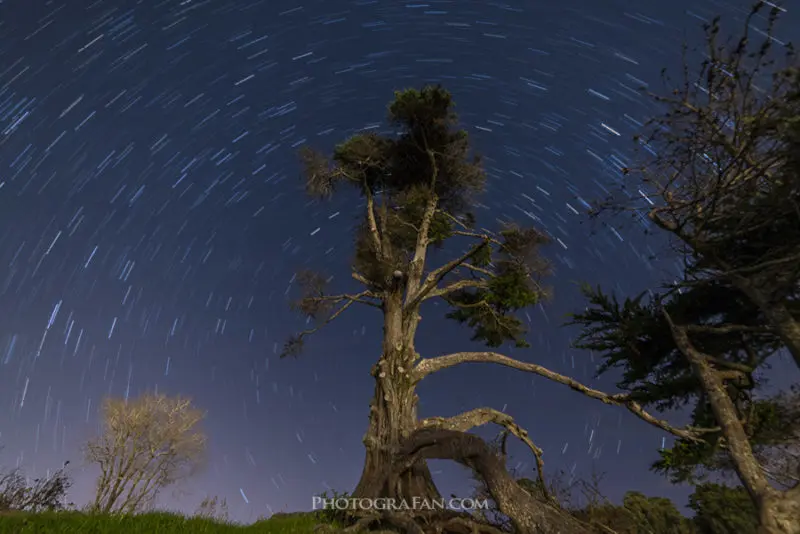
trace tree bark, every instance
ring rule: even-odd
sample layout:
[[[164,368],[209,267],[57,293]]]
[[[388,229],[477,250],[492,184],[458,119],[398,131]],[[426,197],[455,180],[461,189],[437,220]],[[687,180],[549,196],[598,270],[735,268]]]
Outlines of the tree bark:
[[[678,348],[689,361],[707,396],[716,420],[719,425],[739,479],[750,495],[759,512],[759,534],[800,534],[800,486],[787,491],[781,491],[771,486],[753,453],[749,438],[740,420],[735,406],[728,394],[719,373],[710,365],[708,357],[692,346],[685,327],[675,325],[667,313],[664,314],[672,330],[672,334]]]
[[[759,534],[800,534],[800,494],[797,493],[800,488],[795,488],[787,492],[781,492],[775,491],[769,496],[762,500],[760,508],[760,521]]]
[[[416,425],[416,395],[411,387],[401,393],[396,386],[392,397],[401,402],[387,402],[387,388],[384,379],[376,377],[375,394],[370,406],[369,427],[364,438],[366,453],[365,461],[360,480],[353,493],[353,497],[362,498],[384,498],[388,497],[405,500],[410,503],[416,498],[430,500],[441,498],[432,478],[429,468],[424,460],[417,461],[398,481],[394,488],[388,486],[387,472],[391,469],[397,451],[403,439],[408,437],[414,430]]]
[[[364,438],[366,456],[361,478],[352,495],[358,498],[389,498],[404,499],[410,503],[415,499],[433,500],[441,498],[432,478],[429,468],[424,460],[417,461],[396,483],[394,487],[387,487],[387,474],[391,469],[396,454],[403,441],[417,428],[417,396],[415,390],[416,383],[411,379],[410,372],[416,358],[413,341],[419,319],[419,315],[404,316],[402,305],[402,287],[396,287],[384,300],[384,329],[383,352],[372,373],[376,381],[373,399],[370,405],[369,426]]]

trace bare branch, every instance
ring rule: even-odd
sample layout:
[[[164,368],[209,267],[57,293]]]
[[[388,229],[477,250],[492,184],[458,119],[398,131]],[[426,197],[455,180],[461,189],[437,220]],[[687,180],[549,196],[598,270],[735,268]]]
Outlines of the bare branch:
[[[723,272],[723,276],[733,277],[737,275],[760,271],[770,267],[774,267],[788,263],[791,264],[795,264],[800,261],[800,253],[786,257],[776,258],[776,259],[765,261],[757,264],[735,269],[731,269]]]
[[[488,246],[491,240],[488,236],[484,236],[482,242],[471,247],[469,251],[461,256],[430,272],[422,286],[407,303],[404,308],[407,310],[413,310],[423,301],[430,292],[437,288],[438,284],[451,272],[475,256]]]
[[[481,240],[486,241],[498,246],[502,246],[504,244],[502,242],[492,236],[490,232],[480,233],[469,231],[454,231],[453,234],[464,237],[468,237]]]
[[[425,262],[429,240],[430,229],[435,215],[439,199],[435,192],[435,187],[438,176],[438,166],[436,162],[435,155],[430,149],[426,149],[432,168],[432,174],[430,184],[429,198],[426,203],[417,237],[414,254],[410,267],[408,290],[408,294],[412,295],[416,293],[420,285]]]
[[[490,278],[493,278],[497,276],[496,273],[492,272],[491,270],[480,267],[467,263],[463,263],[458,267],[462,267],[476,273],[482,274]]]
[[[376,252],[380,258],[383,253],[381,239],[377,224],[375,213],[374,198],[369,187],[365,182],[363,186],[367,201],[367,217],[371,239]]]
[[[326,293],[326,287],[330,280],[317,272],[303,270],[296,274],[302,293],[300,297],[290,304],[291,308],[316,321],[325,316],[338,304],[344,301],[351,301],[381,309],[380,303],[374,301],[380,301],[380,296],[369,289],[365,289],[361,293],[355,294],[348,293],[331,295]]]
[[[437,212],[442,214],[453,222],[460,227],[464,229],[464,231],[469,231],[470,227],[458,218],[454,216],[445,210],[437,210]]]
[[[303,300],[314,302],[327,302],[333,304],[337,304],[343,301],[351,301],[354,303],[358,303],[381,309],[382,305],[365,299],[365,297],[380,300],[379,296],[368,290],[366,290],[360,293],[356,294],[325,295],[313,297],[305,297]]]
[[[351,271],[351,277],[355,280],[369,287],[370,283],[362,274],[361,274],[355,271]]]
[[[588,387],[573,379],[550,370],[540,365],[520,361],[495,352],[460,352],[434,358],[423,359],[418,362],[413,371],[413,379],[418,381],[431,374],[441,370],[465,363],[493,363],[536,374],[558,383],[565,385],[578,392],[607,404],[624,407],[641,419],[650,424],[681,438],[692,441],[700,441],[700,435],[713,431],[710,429],[701,429],[689,427],[683,428],[677,428],[645,411],[643,407],[626,394],[610,394]]]
[[[687,330],[691,333],[706,333],[723,335],[727,334],[740,332],[744,333],[748,332],[763,333],[771,331],[770,328],[763,326],[753,326],[734,324],[726,324],[717,326],[711,325],[687,325]]]
[[[486,280],[480,279],[472,279],[470,280],[460,280],[441,288],[431,291],[424,300],[428,298],[442,297],[456,291],[468,288],[486,288],[488,284]]]
[[[315,333],[328,324],[332,322],[354,304],[359,301],[352,299],[345,302],[340,308],[328,317],[317,326],[313,328],[302,331],[292,336],[285,346],[281,357],[292,355],[295,356],[302,346],[305,338]]]

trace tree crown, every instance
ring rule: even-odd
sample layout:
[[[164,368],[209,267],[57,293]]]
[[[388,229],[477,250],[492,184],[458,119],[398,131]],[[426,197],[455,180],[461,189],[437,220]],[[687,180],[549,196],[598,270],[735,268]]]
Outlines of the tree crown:
[[[509,340],[524,347],[525,325],[513,314],[548,295],[540,280],[548,273],[548,265],[539,254],[539,248],[550,240],[539,231],[505,223],[498,232],[476,228],[473,210],[477,195],[483,191],[486,178],[479,157],[471,153],[467,133],[459,127],[451,95],[438,85],[397,91],[388,108],[388,122],[398,129],[397,135],[356,134],[335,147],[331,160],[307,146],[301,149],[307,192],[316,197],[329,197],[345,184],[356,190],[365,202],[356,231],[352,275],[367,290],[356,295],[329,295],[324,291],[329,277],[311,271],[298,276],[302,293],[294,308],[324,324],[336,317],[344,308],[356,302],[384,309],[388,299],[400,296],[405,314],[415,314],[424,300],[441,297],[452,309],[447,316],[472,328],[474,339],[496,347]],[[441,248],[457,239],[472,243],[465,253],[437,268],[424,271],[429,247]],[[308,331],[290,339],[282,355],[297,354]]]

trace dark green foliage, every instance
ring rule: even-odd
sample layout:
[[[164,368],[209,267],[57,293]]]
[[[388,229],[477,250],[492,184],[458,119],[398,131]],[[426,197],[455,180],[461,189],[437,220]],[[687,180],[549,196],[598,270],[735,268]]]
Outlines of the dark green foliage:
[[[574,512],[577,517],[590,524],[595,526],[597,533],[606,532],[610,529],[618,534],[635,534],[647,532],[653,534],[691,534],[693,530],[690,520],[681,515],[673,503],[668,499],[660,497],[648,497],[638,492],[632,491],[625,494],[622,506],[618,506],[610,504],[592,505]]]
[[[529,346],[523,337],[526,332],[524,325],[513,313],[538,303],[547,294],[537,278],[547,274],[547,265],[537,254],[539,246],[548,242],[547,237],[535,230],[510,227],[499,233],[504,240],[493,263],[495,276],[489,278],[486,288],[460,290],[449,295],[446,300],[454,308],[446,317],[469,325],[474,333],[472,340],[484,342],[488,347],[497,347],[509,340],[520,348]],[[487,265],[493,259],[487,251],[491,250],[487,244],[476,257],[476,265]]]
[[[574,345],[605,355],[598,374],[620,369],[623,375],[617,385],[645,405],[654,405],[659,411],[691,404],[693,427],[712,428],[717,426],[704,394],[686,359],[677,349],[668,326],[660,310],[665,308],[677,323],[692,325],[692,341],[699,350],[715,356],[714,365],[722,372],[732,372],[725,385],[738,408],[755,448],[766,455],[778,445],[795,439],[787,430],[788,412],[776,404],[775,399],[753,397],[759,392],[756,371],[764,368],[770,358],[778,355],[783,343],[769,328],[764,315],[737,291],[719,282],[710,282],[664,296],[643,294],[620,303],[614,296],[588,286],[583,289],[591,305],[583,312],[573,315],[571,323],[584,327]],[[730,459],[722,446],[720,431],[705,433],[703,442],[677,441],[673,448],[659,451],[660,459],[652,466],[655,471],[669,475],[674,482],[699,481],[711,471],[731,469]]]
[[[718,432],[701,442],[692,442],[684,440],[679,440],[670,448],[658,450],[659,458],[651,467],[653,471],[667,475],[673,483],[691,482],[698,483],[705,479],[708,473],[731,467],[730,460],[722,447],[722,441]]]
[[[576,347],[601,353],[604,357],[598,375],[613,370],[622,370],[622,378],[616,386],[630,393],[641,403],[654,405],[661,410],[678,407],[697,400],[699,393],[699,383],[692,373],[687,360],[678,350],[662,312],[663,307],[677,323],[693,325],[692,341],[699,350],[714,355],[720,368],[743,371],[743,376],[730,387],[749,391],[754,387],[750,375],[770,357],[775,355],[782,344],[776,335],[769,330],[762,313],[736,290],[719,282],[711,282],[680,291],[666,290],[664,295],[643,293],[620,303],[614,294],[608,295],[599,288],[584,286],[583,290],[589,305],[583,312],[573,314],[569,324],[583,327],[575,343]]]
[[[663,497],[649,497],[637,491],[630,491],[625,494],[621,505],[614,504],[603,497],[598,486],[600,481],[573,480],[567,484],[562,473],[549,477],[549,495],[555,495],[563,508],[577,518],[592,527],[592,532],[599,534],[642,534],[753,534],[757,533],[758,517],[756,508],[746,491],[740,486],[733,487],[713,483],[699,484],[689,498],[689,507],[694,515],[690,517],[684,516],[673,502]],[[533,496],[544,498],[539,481],[522,478],[516,482]]]
[[[372,192],[381,185],[381,180],[391,163],[388,159],[391,147],[391,141],[372,133],[353,136],[335,148],[333,158],[335,164],[332,168],[326,157],[307,146],[301,148],[299,154],[304,165],[307,191],[311,196],[328,197],[332,195],[339,184],[350,184],[365,193]]]
[[[689,522],[680,513],[670,500],[662,497],[648,497],[638,492],[629,492],[624,496],[623,506],[631,515],[635,523],[642,526],[639,531],[649,530],[655,533],[673,533],[677,534],[692,531]]]
[[[458,119],[453,109],[454,105],[451,95],[439,86],[426,86],[420,91],[413,89],[395,92],[395,100],[389,105],[389,118],[392,123],[402,127],[404,131],[396,146],[397,156],[393,172],[386,180],[386,185],[394,189],[405,189],[415,186],[429,188],[431,175],[436,174],[434,191],[439,199],[441,207],[453,214],[460,214],[470,209],[473,194],[482,192],[486,179],[478,157],[468,158],[469,144],[467,131],[455,129]]]
[[[321,183],[331,185],[311,188],[312,193],[332,193],[337,183],[348,182],[356,186],[362,194],[375,193],[379,190],[391,194],[390,207],[402,206],[405,211],[409,205],[427,201],[427,195],[420,192],[430,192],[432,175],[436,175],[433,190],[439,198],[442,207],[455,214],[469,210],[471,195],[483,191],[485,176],[479,159],[470,156],[467,132],[457,129],[457,119],[450,94],[440,87],[427,86],[420,91],[413,89],[395,92],[395,101],[389,106],[389,120],[401,128],[401,134],[395,138],[383,137],[373,133],[357,134],[335,147],[333,158],[334,166],[330,167],[325,158],[304,147],[301,152],[306,165],[306,176],[311,184]],[[393,197],[399,193],[407,193],[406,198]],[[408,196],[409,191],[417,192]]]
[[[472,341],[483,341],[488,347],[497,347],[501,345],[508,339],[520,339],[516,346],[523,347],[527,346],[525,341],[520,338],[525,332],[524,326],[518,318],[511,316],[504,316],[489,304],[491,293],[487,290],[462,290],[450,295],[447,299],[448,303],[454,308],[446,317],[468,325],[473,331]]]
[[[673,502],[663,497],[649,497],[639,492],[630,491],[625,494],[621,505],[613,504],[603,496],[599,487],[600,477],[595,476],[591,481],[574,479],[562,472],[548,478],[548,494],[554,497],[564,510],[590,527],[592,532],[598,534],[608,534],[612,532],[616,534],[694,534],[696,530],[692,520],[682,515]],[[516,482],[531,495],[541,499],[546,499],[539,481],[522,478]]]
[[[430,243],[438,247],[453,234],[453,217],[468,217],[473,195],[482,191],[485,178],[479,159],[471,155],[466,132],[457,129],[457,119],[450,94],[442,88],[427,86],[420,91],[413,89],[395,92],[395,100],[389,105],[389,120],[401,129],[400,135],[392,138],[370,133],[352,136],[334,149],[332,165],[321,155],[306,146],[301,150],[308,192],[316,196],[330,196],[340,184],[350,184],[364,197],[375,202],[374,212],[384,250],[380,258],[376,252],[366,212],[356,235],[356,250],[354,266],[377,288],[384,288],[392,271],[405,269],[414,250],[426,205],[434,194],[440,208],[431,222]]]
[[[695,515],[692,521],[698,534],[756,534],[758,525],[758,515],[755,507],[750,497],[742,487],[732,487],[716,484],[704,484],[696,487],[695,492],[690,496],[689,507],[694,511]]]

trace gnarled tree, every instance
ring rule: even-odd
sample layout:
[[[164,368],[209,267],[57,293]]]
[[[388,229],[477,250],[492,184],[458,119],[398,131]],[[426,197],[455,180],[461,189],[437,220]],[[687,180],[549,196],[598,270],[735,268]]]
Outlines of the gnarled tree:
[[[666,408],[693,402],[695,424],[719,428],[703,442],[682,442],[663,456],[659,466],[675,473],[722,459],[729,461],[759,511],[761,534],[800,533],[800,487],[795,480],[780,489],[769,468],[776,451],[790,463],[798,445],[797,418],[775,401],[754,396],[764,367],[786,352],[800,368],[800,108],[800,62],[791,46],[777,57],[772,30],[780,10],[774,5],[769,12],[766,36],[755,48],[748,35],[766,4],[759,1],[748,17],[741,40],[720,44],[718,19],[707,26],[706,58],[695,78],[686,66],[683,84],[666,97],[654,95],[667,111],[649,123],[653,132],[639,140],[653,156],[640,168],[624,172],[642,178],[637,194],[611,198],[601,207],[635,212],[669,239],[684,266],[678,280],[622,303],[598,290],[587,288],[591,306],[574,320],[585,328],[577,345],[602,352],[606,362],[601,372],[617,366],[625,371],[619,386],[640,402]]]
[[[206,436],[198,426],[205,414],[193,407],[190,400],[170,397],[162,394],[145,394],[134,399],[106,398],[103,405],[103,431],[99,436],[89,441],[86,448],[86,459],[99,465],[101,471],[92,508],[102,513],[114,513],[131,514],[150,506],[162,489],[193,474],[202,464],[205,452]]]
[[[379,310],[383,316],[383,343],[372,372],[375,379],[374,395],[370,404],[369,426],[365,435],[366,461],[353,497],[439,498],[422,454],[396,476],[388,476],[395,471],[398,451],[416,439],[416,432],[444,431],[463,434],[463,442],[448,435],[451,443],[474,444],[476,436],[465,433],[477,426],[494,423],[526,442],[541,466],[541,452],[510,416],[490,408],[479,408],[453,417],[418,420],[416,386],[426,376],[465,363],[494,363],[543,376],[606,403],[624,406],[649,422],[688,439],[696,439],[694,430],[674,428],[644,412],[639,404],[626,395],[608,395],[539,365],[517,360],[496,352],[462,352],[424,359],[416,352],[415,341],[423,304],[436,298],[450,306],[449,318],[471,327],[474,340],[495,348],[507,343],[526,348],[524,324],[514,313],[538,302],[548,294],[542,282],[549,269],[538,250],[550,240],[541,232],[508,224],[495,231],[476,226],[471,210],[485,182],[480,160],[471,156],[466,132],[458,128],[450,94],[439,86],[398,92],[389,107],[389,121],[400,130],[396,137],[368,133],[355,135],[335,148],[332,161],[308,148],[302,150],[308,193],[325,198],[347,185],[361,195],[364,210],[357,230],[351,276],[362,287],[349,293],[331,294],[326,291],[327,276],[309,271],[297,276],[301,293],[294,305],[298,311],[316,321],[316,326],[288,340],[283,355],[297,355],[306,337],[356,304]],[[460,241],[460,250],[449,260],[429,268],[429,252],[434,247],[454,251]],[[507,474],[495,473],[503,464],[487,460],[480,464],[489,469],[481,474],[505,485]],[[462,461],[457,445],[447,449],[455,461]],[[504,502],[511,503],[520,493],[508,494]],[[522,504],[507,504],[510,510],[522,510]],[[532,519],[536,512],[528,510],[525,517]]]

